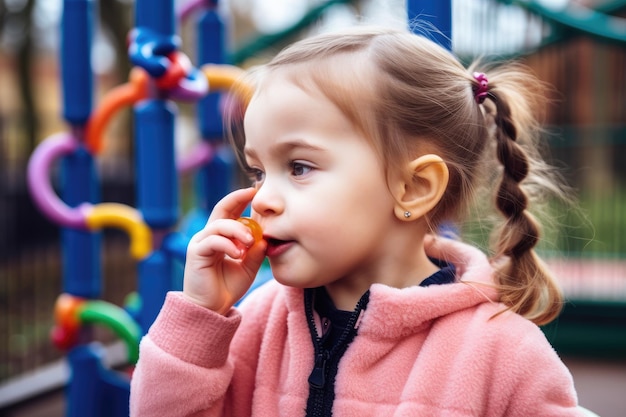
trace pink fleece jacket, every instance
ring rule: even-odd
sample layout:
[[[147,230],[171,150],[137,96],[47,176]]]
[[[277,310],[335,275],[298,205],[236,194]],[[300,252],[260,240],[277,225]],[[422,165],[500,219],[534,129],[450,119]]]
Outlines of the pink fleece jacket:
[[[369,303],[364,313],[356,336],[339,363],[335,389],[333,416],[478,416],[482,417],[509,416],[580,416],[571,375],[536,325],[514,313],[495,314],[503,310],[494,290],[488,286],[493,272],[485,256],[478,250],[458,242],[439,240],[427,246],[429,256],[455,263],[457,269],[458,283],[398,289],[378,284],[371,286]],[[131,416],[264,416],[303,417],[309,392],[308,377],[313,367],[314,353],[303,305],[303,291],[271,282],[261,287],[246,299],[239,309],[234,309],[225,317],[187,302],[179,293],[169,293],[160,314],[141,344],[140,357],[131,385]]]

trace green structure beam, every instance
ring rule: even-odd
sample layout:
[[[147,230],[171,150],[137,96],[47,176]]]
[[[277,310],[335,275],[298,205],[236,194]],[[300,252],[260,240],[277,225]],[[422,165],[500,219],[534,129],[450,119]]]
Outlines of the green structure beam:
[[[548,7],[540,2],[535,0],[500,0],[501,3],[517,5],[543,18],[551,23],[569,30],[573,30],[605,40],[624,43],[626,40],[626,19],[610,15],[609,13],[626,7],[626,1],[622,0],[613,1],[596,10],[570,3],[563,7],[558,9]]]

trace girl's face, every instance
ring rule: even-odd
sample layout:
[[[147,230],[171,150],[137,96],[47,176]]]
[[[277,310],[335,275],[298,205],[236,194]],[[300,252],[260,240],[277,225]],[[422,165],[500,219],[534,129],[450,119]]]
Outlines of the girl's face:
[[[335,105],[320,93],[305,91],[282,75],[272,74],[253,98],[245,114],[244,125],[246,140],[244,151],[251,177],[258,191],[251,203],[253,216],[262,226],[268,245],[267,253],[275,279],[286,285],[307,288],[341,282],[350,286],[357,280],[371,282],[383,273],[385,261],[391,249],[387,236],[398,222],[393,215],[394,201],[388,188],[383,165],[368,142]]]

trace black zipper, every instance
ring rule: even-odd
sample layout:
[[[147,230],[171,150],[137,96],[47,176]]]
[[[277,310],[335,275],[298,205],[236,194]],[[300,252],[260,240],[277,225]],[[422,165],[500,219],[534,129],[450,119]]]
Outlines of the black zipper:
[[[325,385],[326,381],[328,359],[330,358],[330,353],[325,348],[321,353],[317,354],[316,357],[314,367],[308,379],[308,381],[311,387],[319,389],[323,389]]]
[[[305,311],[313,341],[315,358],[314,366],[308,379],[310,388],[307,406],[307,416],[314,417],[331,416],[334,397],[334,373],[329,387],[329,373],[332,369],[335,374],[340,359],[356,334],[359,319],[369,300],[369,290],[362,296],[348,322],[346,328],[340,337],[338,343],[330,350],[324,348],[321,337],[317,333],[313,311],[315,289],[307,289],[305,293]]]

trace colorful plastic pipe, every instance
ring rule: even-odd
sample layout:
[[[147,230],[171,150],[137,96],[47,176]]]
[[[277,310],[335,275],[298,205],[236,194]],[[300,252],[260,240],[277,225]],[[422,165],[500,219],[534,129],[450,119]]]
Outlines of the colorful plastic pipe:
[[[171,60],[167,57],[179,49],[180,40],[177,36],[171,35],[164,35],[146,27],[136,27],[130,31],[128,38],[129,45],[128,50],[129,58],[133,64],[144,69],[154,78],[158,78],[165,75],[171,64]]]
[[[85,137],[86,146],[94,156],[103,150],[103,138],[106,127],[113,115],[123,108],[134,104],[149,97],[149,89],[150,77],[148,73],[141,68],[136,67],[131,70],[129,82],[116,87],[111,90],[103,97],[99,106],[95,109],[86,126]],[[206,79],[200,71],[192,67],[187,57],[180,53],[173,53],[170,69],[164,76],[156,80],[156,86],[167,91],[165,95],[175,99],[186,100],[197,100],[208,93],[208,84]]]
[[[191,71],[192,65],[188,57],[183,52],[175,51],[167,56],[168,65],[164,74],[156,79],[156,84],[158,88],[166,90],[176,87],[181,79],[183,79]]]
[[[217,0],[189,0],[191,1],[184,2],[180,8],[177,11],[178,20],[183,24],[189,17],[189,16],[198,10],[205,8],[214,9],[217,5]]]
[[[206,81],[199,71],[193,67],[188,57],[177,49],[179,42],[176,36],[163,35],[145,27],[133,29],[129,36],[129,54],[131,61],[137,66],[142,68],[149,73],[151,77],[155,79],[155,85],[159,90],[167,91],[167,97],[183,100],[197,100],[207,94],[208,88]]]
[[[131,242],[130,248],[132,256],[138,259],[143,259],[150,253],[152,244],[151,232],[136,209],[126,205],[115,203],[102,203],[94,205],[85,203],[73,208],[64,203],[54,191],[50,181],[50,172],[53,162],[60,157],[76,151],[79,145],[73,136],[66,134],[57,134],[43,141],[37,148],[29,161],[27,176],[29,190],[34,201],[42,213],[60,226],[78,229],[100,230],[105,227],[115,227],[123,229],[129,234]]]
[[[113,88],[101,101],[100,105],[95,109],[86,126],[85,138],[87,147],[92,154],[96,155],[102,150],[103,134],[106,127],[110,119],[117,111],[126,106],[128,106],[148,97],[149,93],[149,77],[147,73],[140,68],[133,68],[130,73],[129,82]]]
[[[166,94],[171,99],[187,101],[196,101],[207,95],[209,91],[209,85],[203,73],[196,68],[192,67],[186,75],[178,80],[177,84],[169,89]]]
[[[176,160],[176,167],[177,171],[183,174],[187,173],[203,165],[212,160],[213,156],[215,155],[215,151],[210,143],[205,141],[201,141],[194,147],[193,151],[188,153],[189,154]]]
[[[60,226],[81,229],[86,229],[84,210],[89,203],[74,208],[70,207],[61,200],[55,192],[51,184],[49,175],[53,163],[59,158],[74,152],[78,149],[79,143],[71,134],[61,133],[49,137],[40,144],[33,153],[29,161],[27,172],[27,180],[31,197],[36,205],[44,215]]]
[[[143,259],[152,251],[152,235],[150,229],[143,220],[140,212],[134,208],[123,204],[115,203],[100,203],[86,210],[86,224],[89,229],[94,230],[99,230],[108,227],[114,227],[126,231],[130,238],[130,251],[132,256],[137,259]]]
[[[206,77],[209,84],[209,89],[211,92],[220,91],[231,91],[237,95],[240,100],[247,104],[251,98],[254,91],[252,87],[242,81],[242,77],[246,72],[240,68],[234,66],[228,65],[205,64],[201,68]]]
[[[88,300],[68,294],[61,294],[57,300],[54,311],[56,324],[52,331],[52,341],[60,349],[67,350],[76,346],[79,342],[79,332],[84,324],[102,324],[110,329],[125,342],[127,348],[128,362],[135,364],[138,358],[138,348],[142,333],[140,327],[124,309],[102,300]]]

